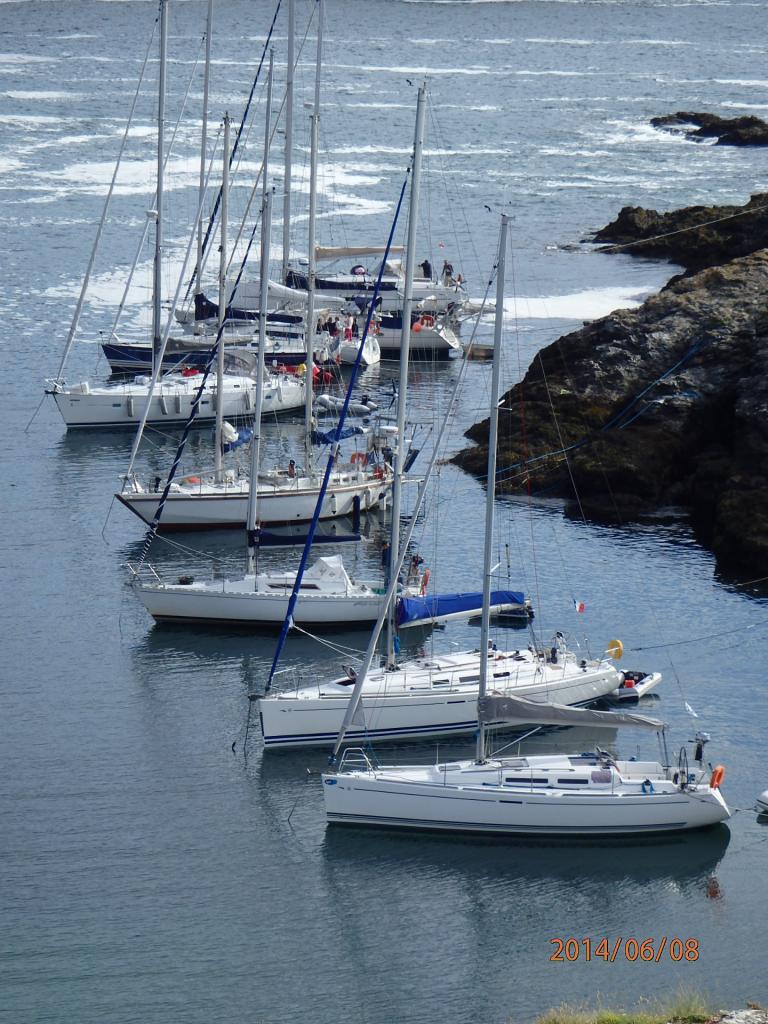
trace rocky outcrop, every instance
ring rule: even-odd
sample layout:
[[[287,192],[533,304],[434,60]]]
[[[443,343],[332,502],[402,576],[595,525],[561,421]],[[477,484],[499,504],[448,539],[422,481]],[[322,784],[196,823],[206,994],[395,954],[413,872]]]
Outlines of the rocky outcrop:
[[[718,265],[768,246],[768,194],[755,194],[744,206],[694,206],[664,213],[638,207],[624,207],[615,220],[594,235],[593,241],[618,243],[616,250],[639,256],[670,260],[692,270]]]
[[[650,122],[652,126],[685,134],[689,138],[698,141],[715,138],[718,145],[746,146],[768,146],[768,124],[756,116],[744,116],[732,118],[723,118],[713,114],[698,112],[678,112],[674,114],[651,118]]]
[[[575,488],[585,513],[599,519],[624,521],[667,504],[688,504],[702,539],[715,550],[722,567],[758,574],[768,571],[768,251],[763,250],[678,278],[636,310],[619,310],[560,339],[538,353],[522,382],[505,394],[500,410],[498,491],[534,491],[573,497]],[[458,453],[453,460],[470,472],[485,475],[489,421],[483,420],[466,433],[478,446]]]

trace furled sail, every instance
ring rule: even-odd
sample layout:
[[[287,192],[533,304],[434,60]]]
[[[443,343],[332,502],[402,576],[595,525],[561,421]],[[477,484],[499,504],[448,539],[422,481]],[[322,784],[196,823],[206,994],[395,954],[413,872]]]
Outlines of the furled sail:
[[[665,726],[662,721],[642,715],[596,711],[555,704],[547,704],[531,701],[521,697],[501,696],[485,696],[478,701],[478,716],[480,721],[486,723],[497,722],[544,725],[551,726],[591,726],[609,728],[620,726],[631,726],[651,729],[655,731],[663,730]]]

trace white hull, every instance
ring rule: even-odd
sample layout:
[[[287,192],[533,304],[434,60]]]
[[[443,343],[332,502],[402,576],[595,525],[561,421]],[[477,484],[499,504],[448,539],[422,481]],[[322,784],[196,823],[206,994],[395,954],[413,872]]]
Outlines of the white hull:
[[[141,422],[149,393],[149,384],[131,382],[100,386],[92,386],[86,382],[76,385],[54,387],[51,392],[68,429],[107,427],[136,427]],[[151,398],[147,423],[153,425],[187,422],[199,387],[199,378],[172,375],[158,383]],[[304,387],[302,382],[288,378],[264,384],[264,417],[301,408],[304,402]],[[231,377],[226,380],[223,398],[225,420],[252,416],[255,403],[255,381],[248,377]],[[217,411],[217,389],[214,381],[206,385],[199,405],[195,422],[200,425],[215,420]]]
[[[283,624],[296,578],[295,571],[281,573],[246,574],[238,579],[195,581],[191,576],[175,583],[154,582],[137,584],[139,600],[156,620],[202,622],[277,627]],[[339,555],[318,558],[304,574],[293,614],[294,623],[301,626],[346,627],[352,625],[369,624],[376,620],[383,606],[384,590],[350,579]],[[418,592],[416,588],[408,590],[409,595]]]
[[[448,357],[452,352],[461,351],[461,344],[456,334],[450,327],[444,326],[438,328],[432,327],[421,327],[418,332],[412,332],[410,341],[411,351],[421,356],[428,355],[444,357]],[[399,358],[402,334],[401,329],[389,329],[381,326],[377,336],[381,352],[383,357]]]
[[[372,366],[380,362],[381,352],[378,340],[374,337],[368,336],[366,340],[360,362],[362,366]],[[354,365],[357,359],[360,344],[359,340],[340,342],[338,355],[341,363],[347,365]]]
[[[392,672],[381,670],[370,673],[363,687],[362,708],[366,727],[352,726],[346,733],[345,742],[404,739],[473,733],[478,729],[477,708],[479,657],[478,652],[464,652],[435,659],[409,662]],[[348,680],[338,680],[319,685],[302,687],[260,699],[258,703],[264,743],[267,748],[331,744],[340,730],[351,692]],[[571,665],[559,666],[533,662],[526,651],[527,662],[516,660],[516,653],[504,654],[496,652],[491,675],[500,691],[543,703],[555,701],[562,704],[579,705],[598,700],[616,687],[619,676],[609,663],[592,664],[585,672]]]
[[[260,593],[255,591],[252,577],[239,580],[224,580],[186,585],[174,584],[142,584],[137,587],[138,596],[147,611],[158,621],[181,621],[280,627],[284,621],[292,587],[286,586],[277,593]],[[372,591],[366,594],[358,591],[345,595],[312,596],[301,594],[297,600],[293,618],[297,625],[304,627],[338,627],[347,624],[367,624],[375,621],[381,609],[382,596]]]
[[[369,762],[361,771],[352,769],[323,775],[323,790],[328,822],[402,828],[512,835],[554,835],[572,837],[603,835],[651,835],[713,826],[731,815],[719,791],[703,782],[691,789],[682,789],[667,778],[660,764],[619,762],[617,768],[606,768],[597,758],[590,760],[582,757],[551,759],[542,758],[491,760],[483,765],[470,763],[373,769]],[[357,754],[354,761],[358,766],[365,755]]]
[[[186,477],[170,491],[164,508],[161,529],[189,530],[245,526],[249,488],[248,479],[227,480],[218,484],[195,477]],[[283,473],[275,482],[260,477],[258,501],[259,522],[263,526],[308,522],[312,519],[319,494],[321,480],[298,477],[294,482]],[[386,500],[391,487],[389,478],[379,479],[355,470],[348,473],[338,473],[329,485],[320,513],[321,520],[354,515],[358,501],[362,512],[373,509]],[[160,499],[160,493],[143,490],[126,490],[116,496],[122,503],[147,523],[151,523]]]

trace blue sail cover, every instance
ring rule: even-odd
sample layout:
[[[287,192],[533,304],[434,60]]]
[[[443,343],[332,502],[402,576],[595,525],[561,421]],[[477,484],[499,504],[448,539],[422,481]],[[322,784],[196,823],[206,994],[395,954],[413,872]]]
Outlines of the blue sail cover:
[[[239,431],[237,438],[231,442],[225,443],[222,446],[223,453],[228,453],[247,443],[252,439],[253,431],[250,427]]]
[[[466,615],[468,617],[481,614],[482,608],[482,592],[477,592],[435,595],[426,597],[399,598],[397,620],[398,626],[452,616]],[[506,590],[491,591],[491,612],[498,605],[525,605],[525,593]]]
[[[343,440],[356,435],[364,433],[362,428],[354,426],[343,428],[338,434],[338,438],[336,429],[327,432],[323,432],[318,430],[312,430],[311,435],[312,443],[316,445],[326,445],[334,443],[337,440]]]

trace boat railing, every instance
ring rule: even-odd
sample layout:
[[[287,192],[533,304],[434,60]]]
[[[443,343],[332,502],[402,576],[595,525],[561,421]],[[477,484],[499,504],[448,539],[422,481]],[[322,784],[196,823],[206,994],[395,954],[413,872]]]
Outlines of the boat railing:
[[[338,771],[365,771],[372,772],[374,767],[362,747],[360,748],[351,747],[344,750],[339,765]]]
[[[134,565],[131,563],[126,563],[126,566],[131,574],[134,582],[140,582],[142,574],[153,578],[157,583],[162,583],[162,580],[152,564],[146,562],[139,565]]]

